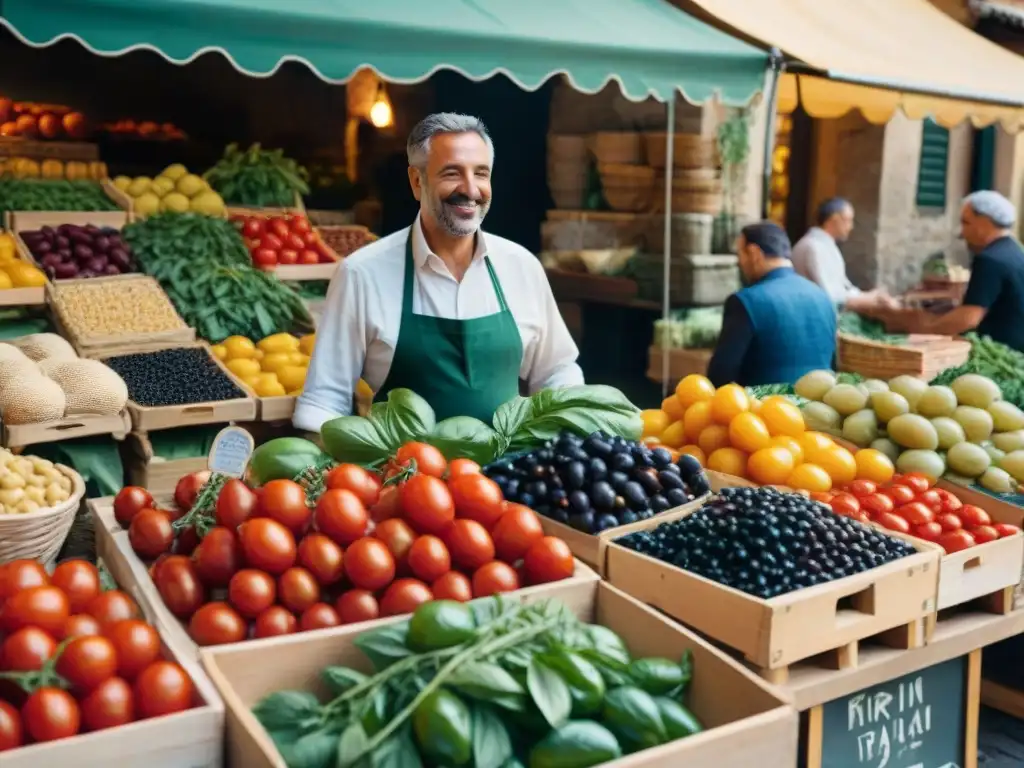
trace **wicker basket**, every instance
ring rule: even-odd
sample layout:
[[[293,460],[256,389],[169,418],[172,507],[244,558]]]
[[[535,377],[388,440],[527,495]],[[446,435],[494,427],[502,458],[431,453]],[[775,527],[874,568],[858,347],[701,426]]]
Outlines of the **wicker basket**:
[[[929,381],[945,369],[961,365],[967,361],[971,348],[970,342],[947,337],[910,335],[902,346],[895,346],[841,333],[838,337],[837,354],[840,371],[857,373],[867,378],[889,379],[898,375],[910,375]]]
[[[601,132],[590,135],[590,151],[600,163],[625,164],[639,164],[641,160],[641,134],[634,132]]]
[[[598,166],[605,200],[612,209],[620,211],[639,212],[647,210],[651,205],[653,193],[654,170],[646,166],[604,163]]]
[[[547,138],[547,146],[549,163],[553,159],[581,164],[585,164],[587,160],[587,138],[583,136],[549,134]]]
[[[68,500],[57,506],[25,514],[0,515],[0,565],[18,559],[34,559],[46,565],[51,564],[56,558],[75,519],[85,492],[85,485],[80,475],[70,468],[63,465],[56,465],[57,469],[72,480],[72,493]]]
[[[674,168],[691,169],[717,168],[719,162],[715,139],[701,137],[697,134],[675,134],[673,141],[673,164]],[[662,169],[666,167],[667,134],[663,132],[643,133],[645,145],[645,158],[648,165]]]

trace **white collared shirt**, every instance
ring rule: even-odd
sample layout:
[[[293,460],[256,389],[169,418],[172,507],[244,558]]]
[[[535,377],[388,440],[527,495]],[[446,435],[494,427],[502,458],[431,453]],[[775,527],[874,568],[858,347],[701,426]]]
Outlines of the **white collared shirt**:
[[[819,285],[829,296],[833,303],[841,307],[853,296],[859,295],[861,291],[848,279],[843,255],[833,237],[818,226],[810,228],[792,249],[792,258],[794,269],[801,275]]]
[[[524,350],[519,377],[527,382],[531,393],[547,388],[583,384],[583,373],[577,363],[578,350],[559,312],[541,262],[526,249],[504,238],[479,232],[475,254],[460,284],[441,259],[429,250],[418,217],[413,225],[360,249],[342,262],[331,282],[316,337],[316,343],[302,395],[298,399],[292,423],[303,431],[317,432],[325,421],[351,413],[355,386],[362,377],[375,392],[384,384],[392,363],[401,323],[406,238],[411,234],[415,274],[412,309],[415,314],[463,320],[486,316],[501,311],[483,256],[489,257],[521,336]]]

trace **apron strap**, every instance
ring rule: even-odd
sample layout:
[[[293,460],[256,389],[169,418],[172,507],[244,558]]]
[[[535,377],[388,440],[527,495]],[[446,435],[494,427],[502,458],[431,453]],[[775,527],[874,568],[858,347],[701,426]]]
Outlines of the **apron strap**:
[[[506,313],[510,311],[501,285],[494,270],[493,266],[488,256],[484,256],[485,262],[490,278],[494,290],[499,303],[500,310]]]

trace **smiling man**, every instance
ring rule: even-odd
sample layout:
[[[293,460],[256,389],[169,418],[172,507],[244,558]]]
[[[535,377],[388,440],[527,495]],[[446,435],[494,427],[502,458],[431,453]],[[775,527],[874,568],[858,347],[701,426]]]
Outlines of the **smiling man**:
[[[292,422],[299,429],[317,432],[325,421],[352,412],[354,388],[361,376],[382,400],[392,388],[410,388],[428,401],[440,419],[464,414],[489,422],[497,406],[519,394],[520,380],[525,381],[530,391],[583,384],[583,374],[576,362],[579,353],[560,315],[540,261],[523,247],[479,229],[490,206],[494,148],[484,124],[478,118],[450,113],[430,114],[412,130],[407,143],[410,185],[421,210],[412,225],[359,250],[340,265],[329,290],[303,394],[299,397]]]

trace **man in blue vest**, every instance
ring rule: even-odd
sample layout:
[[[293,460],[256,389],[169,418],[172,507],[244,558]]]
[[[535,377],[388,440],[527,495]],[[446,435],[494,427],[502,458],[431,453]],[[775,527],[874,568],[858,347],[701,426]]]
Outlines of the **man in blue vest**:
[[[725,304],[722,331],[708,370],[708,377],[717,387],[731,382],[746,386],[780,383],[793,383],[808,371],[831,368],[836,346],[836,314],[830,298],[819,286],[796,273],[791,262],[791,245],[786,233],[773,222],[761,222],[745,226],[737,242],[739,263],[745,287],[728,298]]]

